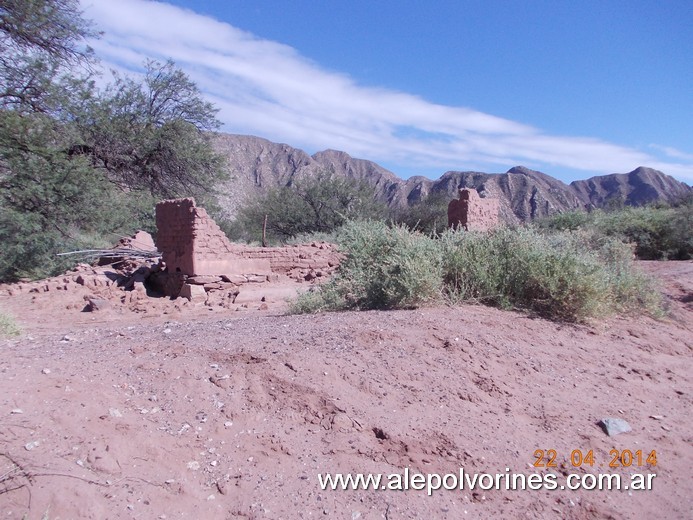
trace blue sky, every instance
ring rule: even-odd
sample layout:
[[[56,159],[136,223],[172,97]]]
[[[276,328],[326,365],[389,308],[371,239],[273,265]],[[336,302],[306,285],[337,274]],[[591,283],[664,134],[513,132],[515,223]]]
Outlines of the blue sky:
[[[170,0],[166,3],[143,0],[81,0],[85,13],[105,34],[92,44],[106,67],[136,72],[145,58],[173,59],[220,109],[225,132],[257,135],[311,152],[331,148],[374,161],[405,178],[418,173],[435,179],[448,170],[504,171],[518,164],[537,169],[567,182],[599,174],[627,172],[641,165],[654,167],[690,184],[693,180],[693,15],[690,0],[513,1],[471,0],[424,2],[380,0],[342,2],[293,0]]]

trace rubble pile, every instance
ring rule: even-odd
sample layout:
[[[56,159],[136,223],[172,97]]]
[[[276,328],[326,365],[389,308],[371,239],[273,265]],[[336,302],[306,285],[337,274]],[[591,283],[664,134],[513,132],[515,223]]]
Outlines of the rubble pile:
[[[208,307],[240,310],[256,303],[262,309],[267,309],[266,294],[296,294],[302,290],[296,284],[318,284],[334,273],[342,257],[334,244],[320,242],[282,247],[263,248],[231,243],[203,208],[196,207],[193,198],[162,201],[157,206],[157,240],[143,230],[122,239],[110,250],[105,250],[93,264],[83,263],[63,275],[45,280],[0,286],[0,293],[9,296],[31,294],[34,300],[41,295],[70,295],[65,300],[67,309],[92,312],[106,310],[167,313],[172,310],[181,310],[186,306],[203,304]]]

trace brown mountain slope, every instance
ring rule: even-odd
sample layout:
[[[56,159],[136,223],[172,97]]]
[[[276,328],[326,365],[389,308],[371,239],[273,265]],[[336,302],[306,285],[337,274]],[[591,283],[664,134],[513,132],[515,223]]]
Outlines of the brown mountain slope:
[[[641,205],[656,201],[673,202],[691,192],[691,188],[685,184],[654,169],[644,167],[640,167],[628,174],[614,174],[603,176],[593,177],[589,179],[571,182],[571,187],[579,194],[581,198],[596,207],[601,207],[613,201],[619,201],[629,205]]]
[[[672,202],[692,192],[692,188],[656,170],[641,167],[629,173],[593,177],[584,181],[576,181],[568,185],[546,174],[517,165],[505,173],[494,173],[449,171],[436,181],[417,175],[404,181],[394,173],[368,160],[356,159],[344,152],[332,150],[321,151],[312,156],[286,144],[279,144],[254,136],[219,134],[215,140],[216,150],[227,157],[230,176],[230,180],[218,186],[220,203],[231,217],[248,198],[274,186],[288,185],[296,178],[326,169],[347,177],[365,181],[374,186],[377,198],[393,209],[407,207],[423,200],[431,193],[446,193],[452,200],[460,187],[474,187],[483,195],[500,199],[502,217],[509,222],[525,221],[579,208],[602,207],[614,200],[621,200],[630,205],[638,205],[657,201]]]

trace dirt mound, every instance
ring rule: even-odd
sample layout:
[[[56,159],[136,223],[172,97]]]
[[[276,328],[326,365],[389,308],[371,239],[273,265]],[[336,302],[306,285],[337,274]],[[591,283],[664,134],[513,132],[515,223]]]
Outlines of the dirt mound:
[[[518,313],[474,306],[387,312],[334,313],[311,316],[278,316],[271,311],[212,311],[192,303],[176,315],[52,308],[48,296],[61,295],[63,303],[92,288],[72,281],[66,291],[47,281],[48,290],[0,296],[0,307],[15,314],[25,331],[21,337],[0,341],[0,513],[5,518],[197,518],[496,518],[689,518],[691,504],[690,462],[693,458],[691,417],[693,313],[684,295],[693,281],[692,262],[647,263],[646,269],[662,278],[674,319],[615,318],[589,326],[557,324]],[[562,484],[569,473],[656,474],[652,490],[440,490],[427,497],[426,491],[321,490],[318,473],[459,473],[461,467],[467,473],[556,474]],[[611,468],[612,450],[657,453],[656,465],[644,460]],[[633,431],[609,438],[596,423],[607,416],[626,420]],[[594,466],[572,467],[572,451],[593,452]],[[556,468],[536,467],[538,450],[556,452]]]

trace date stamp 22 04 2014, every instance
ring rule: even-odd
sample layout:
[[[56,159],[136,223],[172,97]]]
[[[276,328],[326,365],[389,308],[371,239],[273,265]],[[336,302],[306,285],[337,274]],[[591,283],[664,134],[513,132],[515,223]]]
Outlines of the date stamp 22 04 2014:
[[[626,449],[622,450],[614,449],[610,450],[608,460],[602,461],[596,461],[593,450],[584,451],[579,449],[575,449],[571,451],[568,461],[572,467],[581,467],[585,466],[594,467],[595,465],[602,466],[606,463],[609,468],[629,467],[644,468],[654,468],[657,464],[657,458],[656,449],[649,452],[640,449],[636,450],[632,450]],[[551,449],[536,449],[533,454],[534,458],[533,466],[536,468],[558,468],[557,460],[559,457],[557,450]]]

